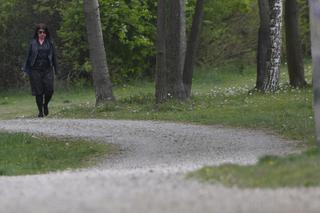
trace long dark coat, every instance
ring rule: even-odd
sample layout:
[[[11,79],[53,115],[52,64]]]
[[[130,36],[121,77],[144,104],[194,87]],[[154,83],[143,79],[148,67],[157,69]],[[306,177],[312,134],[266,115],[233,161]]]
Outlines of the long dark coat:
[[[35,63],[38,53],[38,46],[37,41],[36,39],[32,39],[29,46],[28,55],[25,63],[23,69],[23,71],[29,74],[32,72],[32,67]],[[54,45],[52,41],[46,39],[46,42],[49,42],[50,46],[50,52],[48,56],[50,64],[50,65],[54,70],[55,74],[59,73],[58,72],[57,61],[56,57],[56,53]]]
[[[49,63],[49,68],[42,69],[36,68],[34,66],[36,62],[38,54],[39,46],[37,39],[33,39],[30,43],[28,54],[26,61],[24,65],[23,70],[25,72],[29,75],[32,93],[32,95],[52,94],[53,93],[54,77],[54,71],[56,75],[58,71],[57,65],[56,54],[54,46],[52,42],[48,39],[44,40],[49,47],[48,59]]]

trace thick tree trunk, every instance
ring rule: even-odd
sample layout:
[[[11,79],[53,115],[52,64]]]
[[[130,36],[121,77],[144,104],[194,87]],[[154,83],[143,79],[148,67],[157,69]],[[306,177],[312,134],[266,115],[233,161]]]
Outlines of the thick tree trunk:
[[[185,60],[186,44],[186,33],[185,10],[185,0],[169,0],[168,3],[169,10],[168,13],[168,20],[167,24],[168,30],[166,46],[167,73],[168,79],[167,77],[168,96],[175,99],[182,100],[186,100],[186,94],[184,89],[183,80],[183,69]]]
[[[257,72],[256,89],[261,90],[263,90],[263,84],[266,71],[267,67],[267,61],[270,49],[270,26],[269,28],[270,21],[270,17],[269,13],[270,11],[269,4],[269,0],[260,0],[258,1],[259,5],[260,25],[259,30],[258,41],[257,62]]]
[[[204,11],[204,4],[205,0],[197,0],[196,4],[195,13],[193,19],[192,27],[191,30],[187,45],[186,59],[185,60],[183,75],[183,81],[186,94],[187,98],[189,98],[191,94],[192,81],[194,65],[196,57],[195,58],[197,48],[198,46],[199,36],[201,28]]]
[[[166,85],[167,79],[167,73],[166,56],[166,0],[158,0],[158,4],[157,31],[157,36],[156,49],[157,53],[156,58],[156,79],[155,91],[156,103],[160,103],[164,102],[167,98],[167,83]]]
[[[90,53],[90,58],[93,68],[93,79],[95,87],[96,95],[96,105],[103,104],[109,101],[113,101],[114,99],[110,78],[107,65],[106,54],[103,40],[103,36],[102,32],[98,0],[84,0],[84,9],[86,24],[89,45]]]
[[[279,84],[280,72],[281,60],[280,62],[281,56],[281,33],[282,11],[282,0],[270,0],[270,5],[269,3],[270,11],[270,42],[271,46],[270,53],[268,56],[267,65],[267,71],[265,74],[263,89],[264,92],[272,92],[276,90],[277,90]]]
[[[320,1],[318,0],[309,0],[310,10],[311,32],[312,53],[313,67],[313,82],[314,104],[314,109],[316,128],[316,140],[318,145],[320,146]]]
[[[298,9],[297,0],[285,0],[285,16],[286,42],[286,46],[288,66],[288,70],[290,82],[290,86],[297,87],[301,88],[307,85],[304,76],[304,68],[302,50],[301,42],[299,33],[298,24]]]

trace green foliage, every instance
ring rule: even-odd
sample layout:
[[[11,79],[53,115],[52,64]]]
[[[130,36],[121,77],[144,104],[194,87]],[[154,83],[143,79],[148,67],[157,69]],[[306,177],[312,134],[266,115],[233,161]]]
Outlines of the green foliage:
[[[58,49],[58,59],[60,66],[61,79],[72,80],[76,84],[79,79],[90,79],[92,70],[89,60],[87,37],[85,31],[82,0],[0,0],[0,60],[0,88],[18,87],[27,83],[20,75],[21,69],[25,59],[29,41],[33,35],[34,23],[44,22],[48,24],[53,38]],[[153,0],[142,1],[138,0],[121,0],[117,1],[109,0],[100,0],[100,11],[108,62],[113,82],[118,83],[134,79],[141,79],[146,76],[153,76],[155,64],[155,51],[154,46],[156,26],[156,15],[157,1]],[[244,64],[255,63],[256,59],[255,53],[257,45],[257,33],[259,25],[258,6],[256,0],[230,0],[224,1],[206,1],[204,23],[202,31],[198,53],[198,64],[209,66],[228,63],[234,61]],[[298,0],[300,12],[300,30],[303,43],[303,50],[306,56],[310,56],[309,10],[307,0]],[[188,0],[186,9],[188,29],[190,28],[196,0]]]
[[[15,11],[17,8],[17,4],[18,0],[14,0],[6,1],[1,0],[0,3],[0,47],[1,45],[0,52],[0,88],[5,88],[14,82],[17,84],[19,83],[19,67],[17,67],[17,60],[20,59],[11,56],[16,56],[21,54],[21,48],[20,44],[21,39],[21,35],[18,31],[19,24],[14,25],[15,21],[18,17],[16,16]]]
[[[299,18],[300,24],[299,26],[300,34],[302,41],[302,45],[305,57],[306,56],[311,56],[311,50],[310,31],[310,27],[309,12],[309,8],[308,1],[302,0],[298,0],[299,10],[300,17]]]
[[[135,0],[128,4],[123,0],[114,2],[110,0],[100,0],[100,11],[107,56],[113,82],[118,82],[140,78],[146,75],[150,75],[154,70],[155,60],[154,43],[155,39],[156,17],[156,1],[139,1]],[[256,33],[258,25],[257,21],[257,6],[254,0],[238,0],[234,1],[207,1],[206,4],[204,29],[202,35],[199,60],[204,64],[216,64],[230,58],[238,58],[238,60],[254,60],[252,52],[255,52],[256,42]],[[82,1],[77,0],[73,0],[69,5],[61,10],[61,14],[63,19],[59,35],[63,42],[63,60],[72,71],[70,77],[76,79],[80,76],[87,76],[91,71],[88,66],[89,57],[86,40],[85,32],[84,19],[82,11]],[[195,0],[188,0],[186,10],[188,27],[190,28],[194,11]]]
[[[24,80],[21,76],[21,68],[25,62],[29,42],[33,36],[35,24],[38,23],[43,22],[48,24],[53,38],[56,38],[55,32],[59,24],[59,16],[56,8],[62,7],[64,1],[58,0],[53,1],[33,0],[8,0],[10,1],[0,0],[0,55],[0,88],[18,87],[24,84]]]
[[[207,1],[205,9],[204,25],[202,33],[199,51],[198,62],[205,65],[215,65],[232,61],[240,62],[244,64],[256,62],[256,57],[257,39],[259,24],[259,14],[258,1],[254,0],[231,0],[229,1]],[[299,5],[300,25],[300,31],[304,54],[306,56],[310,56],[311,47],[310,40],[309,12],[308,1],[302,0],[298,0]],[[285,56],[284,51],[282,56]]]
[[[199,63],[207,65],[214,65],[227,62],[231,60],[241,61],[244,63],[252,62],[255,60],[254,52],[256,51],[257,37],[257,32],[259,25],[257,1],[253,0],[234,0],[232,1],[206,1],[205,10],[204,24],[202,32],[198,59],[199,57]]]
[[[118,82],[141,77],[146,73],[151,73],[152,63],[154,55],[154,47],[153,40],[155,28],[155,16],[154,12],[155,8],[153,1],[142,1],[134,0],[129,3],[123,0],[119,1],[105,0],[100,0],[100,13],[107,56],[113,82]],[[82,0],[73,0],[67,6],[60,11],[63,19],[59,33],[63,43],[63,59],[67,65],[68,63],[72,70],[71,77],[76,79],[80,76],[91,71],[91,67],[87,65],[89,60],[88,45],[86,39]]]
[[[61,26],[58,32],[59,39],[61,37],[61,42],[63,47],[61,52],[62,56],[62,62],[66,68],[69,68],[69,78],[78,80],[81,74],[90,72],[92,69],[86,69],[87,65],[89,62],[89,53],[88,46],[86,41],[86,37],[84,19],[83,11],[82,0],[72,1],[64,7],[66,8],[61,8],[60,12],[62,17],[62,21]]]

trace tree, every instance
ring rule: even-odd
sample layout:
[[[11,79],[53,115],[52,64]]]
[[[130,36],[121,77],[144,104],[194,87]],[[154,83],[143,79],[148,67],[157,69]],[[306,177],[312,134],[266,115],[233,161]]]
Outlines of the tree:
[[[189,98],[191,94],[193,71],[196,57],[195,56],[198,45],[201,27],[202,25],[202,21],[204,13],[204,0],[197,0],[191,29],[187,45],[186,59],[185,60],[183,75],[183,81],[186,94],[187,98]]]
[[[285,0],[285,18],[286,40],[286,46],[288,66],[288,70],[290,82],[291,86],[300,88],[306,86],[306,83],[304,75],[304,68],[302,50],[302,46],[300,37],[299,33],[298,20],[298,7],[297,0]]]
[[[185,58],[186,46],[186,31],[185,8],[185,0],[160,0],[158,1],[157,42],[157,46],[156,85],[156,91],[155,95],[157,103],[160,103],[170,98],[181,100],[186,100],[186,95],[183,83],[183,70]]]
[[[115,84],[121,84],[130,81],[153,75],[155,66],[155,54],[154,41],[156,26],[156,5],[154,0],[133,0],[129,1],[121,0],[115,2],[114,0],[99,0],[100,15],[104,41],[108,61],[108,65],[111,81]],[[92,69],[89,62],[90,61],[86,33],[85,20],[83,10],[83,0],[69,0],[65,7],[60,10],[62,18],[58,34],[63,46],[61,53],[62,57],[60,61],[68,72],[68,78],[71,82],[75,82],[80,79],[92,80]]]
[[[183,83],[183,69],[185,60],[186,46],[186,28],[185,5],[185,0],[169,0],[167,4],[168,4],[168,14],[167,31],[166,44],[167,52],[166,50],[167,70],[167,80],[168,96],[180,100],[186,100],[186,95]]]
[[[309,0],[310,8],[311,33],[312,52],[313,70],[313,82],[314,104],[314,109],[316,128],[316,140],[318,145],[320,146],[320,27],[319,29],[320,23],[320,15],[319,11],[320,5],[320,1],[318,0]]]
[[[191,92],[193,69],[195,58],[195,53],[197,48],[203,15],[204,5],[204,0],[197,0],[195,13],[190,34],[187,45],[186,32],[185,0],[159,0],[158,4],[157,38],[157,43],[156,47],[157,51],[156,82],[156,92],[155,94],[157,103],[161,103],[169,98],[173,98],[179,100],[185,100],[190,96]]]
[[[167,70],[166,67],[166,0],[158,0],[158,10],[157,15],[158,13],[157,22],[157,35],[156,48],[157,52],[156,57],[156,84],[155,88],[156,92],[155,91],[156,101],[157,103],[161,103],[167,99],[167,88],[166,84],[167,80],[166,75]]]
[[[103,39],[102,31],[101,26],[99,6],[98,0],[84,0],[84,9],[86,24],[90,53],[90,58],[93,68],[93,79],[95,87],[96,95],[96,105],[103,104],[107,102],[112,101],[115,99],[113,95],[112,89],[112,85],[111,83],[107,65],[106,54]]]
[[[264,75],[263,90],[265,92],[274,91],[278,88],[280,75],[281,55],[281,34],[282,12],[282,0],[269,0],[270,14],[270,22],[269,26],[270,28],[269,34],[270,44],[269,42],[270,47],[270,51],[268,54],[267,62],[266,66],[267,66],[266,72]]]
[[[270,21],[269,10],[270,12],[269,4],[269,0],[258,0],[259,6],[260,25],[259,29],[258,40],[257,63],[257,72],[256,89],[261,90],[259,91],[263,90],[263,86],[265,74],[267,71],[267,63],[270,47],[270,26],[269,28]]]

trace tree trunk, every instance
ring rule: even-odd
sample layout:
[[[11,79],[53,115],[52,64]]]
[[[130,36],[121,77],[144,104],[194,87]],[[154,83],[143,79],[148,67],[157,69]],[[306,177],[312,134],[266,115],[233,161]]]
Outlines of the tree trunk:
[[[168,3],[169,8],[168,15],[168,20],[167,24],[168,30],[166,46],[167,73],[168,78],[167,79],[168,96],[175,99],[182,100],[186,100],[186,95],[183,84],[183,68],[185,60],[186,44],[186,31],[185,8],[185,0],[169,0]]]
[[[319,146],[320,146],[320,1],[318,0],[309,0],[310,10],[311,32],[312,53],[313,69],[313,82],[314,104],[314,112],[315,116],[316,132],[316,141]]]
[[[96,95],[96,105],[104,104],[109,101],[113,101],[115,99],[113,95],[111,82],[107,65],[106,54],[105,50],[101,25],[99,6],[98,0],[84,0],[84,9],[86,24],[89,46],[90,54],[90,58],[93,68],[93,79],[95,87]]]
[[[192,81],[194,65],[196,57],[195,57],[198,44],[199,38],[202,22],[204,11],[204,0],[197,0],[196,4],[195,13],[193,19],[192,27],[191,30],[187,45],[186,59],[185,60],[183,75],[183,81],[186,94],[186,97],[189,98],[191,94]]]
[[[167,98],[167,80],[166,53],[166,0],[158,0],[158,10],[157,15],[158,13],[157,22],[157,38],[156,49],[157,53],[156,58],[156,80],[155,91],[156,103],[160,103],[164,102]]]
[[[257,72],[256,89],[261,90],[259,91],[263,90],[263,86],[264,78],[266,72],[267,66],[267,61],[270,49],[270,28],[269,26],[270,22],[270,18],[269,14],[270,10],[269,5],[269,0],[258,0],[259,6],[260,23],[258,39],[257,63]]]
[[[297,0],[285,0],[285,16],[286,42],[286,46],[288,66],[288,70],[290,82],[290,86],[297,87],[301,88],[307,85],[304,76],[304,68],[302,50],[301,42],[299,33],[298,24],[298,9]]]
[[[270,54],[268,55],[267,66],[267,71],[265,74],[263,87],[263,91],[266,92],[272,92],[276,90],[277,90],[279,84],[280,72],[281,60],[280,62],[281,56],[281,33],[282,11],[282,0],[270,0],[270,5],[269,3],[270,9],[270,46],[271,44]]]

